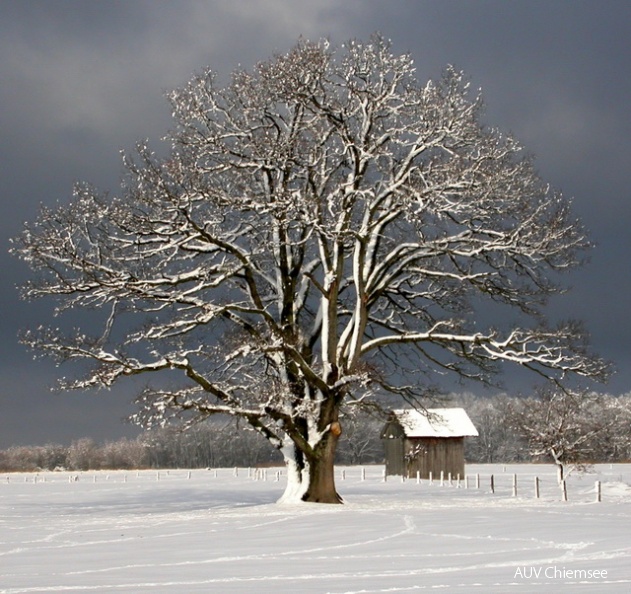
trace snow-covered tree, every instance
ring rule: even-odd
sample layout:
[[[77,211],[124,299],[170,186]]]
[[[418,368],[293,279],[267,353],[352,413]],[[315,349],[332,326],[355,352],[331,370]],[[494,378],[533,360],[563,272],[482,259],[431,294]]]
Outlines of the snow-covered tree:
[[[26,297],[57,297],[60,313],[71,316],[84,309],[97,310],[84,326],[99,332],[43,330],[26,334],[25,342],[62,359],[88,362],[81,379],[61,382],[67,388],[108,387],[126,376],[166,376],[142,392],[138,421],[196,420],[218,413],[239,416],[284,453],[291,472],[285,497],[322,502],[340,502],[334,483],[333,460],[341,430],[340,410],[389,393],[414,403],[436,384],[435,373],[489,381],[504,361],[559,379],[569,375],[603,377],[607,366],[586,351],[580,326],[570,323],[551,328],[540,324],[539,310],[555,287],[553,273],[576,266],[587,243],[582,229],[570,213],[568,201],[541,180],[515,140],[481,122],[482,101],[460,72],[448,67],[439,80],[420,84],[410,56],[393,54],[389,42],[376,35],[367,43],[353,42],[336,49],[327,42],[300,41],[294,48],[246,71],[236,71],[224,87],[209,70],[169,95],[175,122],[167,158],[158,158],[145,144],[125,160],[126,172],[119,196],[102,195],[88,185],[79,185],[70,204],[47,210],[18,238],[15,250],[39,275],[25,290]],[[477,306],[497,305],[496,321],[510,310],[519,314],[511,326],[486,327],[476,314]]]
[[[598,414],[598,418],[604,430],[598,434],[597,442],[594,446],[595,454],[594,460],[614,462],[631,460],[631,395],[627,394],[618,397],[603,395],[600,400],[601,404]]]
[[[102,462],[101,457],[101,452],[95,442],[89,438],[82,438],[72,442],[67,451],[66,459],[66,463],[69,468],[75,470],[86,470],[100,467]]]
[[[345,429],[338,444],[337,458],[339,464],[353,465],[384,462],[384,450],[380,436],[384,423],[383,419],[375,415],[371,416],[359,407],[345,411],[340,420]]]
[[[481,398],[473,394],[466,394],[454,399],[458,404],[464,407],[478,432],[477,438],[465,440],[465,454],[467,462],[486,463],[509,462],[518,462],[528,458],[528,454],[525,450],[523,441],[520,436],[507,420],[508,413],[516,400],[504,394]]]
[[[601,396],[593,392],[560,390],[545,390],[531,398],[514,400],[509,407],[508,420],[528,442],[529,453],[536,458],[551,458],[556,466],[559,485],[562,485],[566,477],[566,469],[568,465],[579,470],[585,470],[597,454],[599,437],[606,435],[607,426],[602,417],[603,408]]]

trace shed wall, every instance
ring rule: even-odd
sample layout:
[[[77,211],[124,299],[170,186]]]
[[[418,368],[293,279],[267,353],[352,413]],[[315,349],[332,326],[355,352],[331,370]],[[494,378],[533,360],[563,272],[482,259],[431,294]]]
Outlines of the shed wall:
[[[431,471],[434,478],[438,478],[442,470],[446,478],[450,472],[455,479],[458,474],[463,478],[465,473],[464,454],[464,438],[408,438],[401,442],[404,450],[403,457],[406,466],[405,473],[409,478],[415,478],[418,472],[421,478],[427,479]]]

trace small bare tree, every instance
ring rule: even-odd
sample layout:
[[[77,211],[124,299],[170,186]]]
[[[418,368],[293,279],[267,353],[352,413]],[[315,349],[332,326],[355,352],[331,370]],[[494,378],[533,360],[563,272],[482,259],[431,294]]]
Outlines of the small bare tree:
[[[339,443],[338,452],[338,462],[351,465],[382,462],[384,455],[383,446],[381,442],[380,435],[383,425],[383,420],[374,414],[370,415],[361,409],[347,410],[341,420],[344,426],[344,433]]]
[[[586,352],[580,325],[566,323],[552,329],[538,324],[540,308],[555,290],[552,273],[577,266],[587,242],[566,201],[538,177],[531,161],[513,138],[481,123],[482,100],[460,73],[448,67],[440,80],[419,84],[410,56],[393,54],[389,43],[377,35],[368,43],[352,42],[336,50],[326,42],[300,42],[289,52],[257,65],[252,72],[237,71],[224,87],[209,70],[170,95],[175,123],[169,156],[160,160],[144,145],[125,162],[127,172],[119,197],[104,196],[85,184],[78,186],[71,204],[48,210],[18,238],[15,250],[39,275],[24,291],[28,298],[52,296],[59,301],[58,313],[71,315],[83,308],[97,310],[89,328],[101,321],[100,332],[41,330],[27,334],[24,341],[63,360],[82,360],[91,364],[83,378],[61,382],[65,388],[107,387],[128,376],[167,376],[142,392],[137,420],[149,424],[174,418],[191,421],[219,413],[238,416],[284,452],[290,471],[286,498],[339,503],[332,465],[341,430],[340,410],[346,401],[364,401],[387,391],[413,404],[433,386],[436,372],[489,382],[503,361],[558,379],[567,375],[603,377],[607,366]],[[518,312],[521,321],[503,329],[480,325],[473,305],[485,303]]]
[[[586,470],[596,454],[598,438],[608,430],[601,416],[602,408],[599,397],[596,393],[553,390],[546,390],[531,398],[514,400],[509,407],[509,418],[519,433],[527,440],[529,452],[535,458],[551,458],[556,465],[558,482],[562,485],[567,476],[566,468],[569,464],[573,469]]]
[[[518,462],[529,456],[524,451],[522,437],[517,432],[507,421],[507,413],[515,399],[502,394],[487,398],[481,398],[470,395],[464,398],[458,399],[458,403],[465,407],[478,432],[478,436],[465,442],[466,459],[470,462],[486,463],[509,462]]]

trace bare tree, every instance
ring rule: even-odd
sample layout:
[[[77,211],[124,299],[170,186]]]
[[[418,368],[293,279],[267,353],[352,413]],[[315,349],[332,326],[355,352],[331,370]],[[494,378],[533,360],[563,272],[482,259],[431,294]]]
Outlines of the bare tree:
[[[117,441],[104,443],[99,449],[100,467],[104,469],[138,469],[148,466],[148,457],[146,448],[140,440],[122,438]]]
[[[523,437],[507,421],[508,413],[515,400],[504,394],[496,395],[492,397],[481,398],[468,393],[456,399],[457,403],[465,407],[478,432],[478,437],[465,440],[465,449],[466,459],[470,462],[485,463],[508,462],[517,462],[529,457],[525,451]]]
[[[92,439],[88,438],[82,438],[72,442],[67,451],[66,459],[66,463],[69,469],[74,470],[87,470],[100,468],[102,463],[102,451]]]
[[[631,460],[631,395],[626,395],[615,397],[608,395],[601,397],[601,405],[598,411],[598,418],[603,430],[599,433],[597,441],[594,446],[595,454],[594,459],[600,461],[618,462]]]
[[[510,406],[508,419],[528,442],[529,453],[536,458],[546,457],[552,459],[556,466],[559,485],[562,485],[567,476],[566,468],[569,464],[574,469],[585,470],[597,454],[598,438],[606,434],[607,427],[601,414],[603,410],[600,396],[596,393],[546,390],[532,398],[513,400]]]
[[[239,416],[284,452],[291,474],[285,497],[320,502],[340,502],[334,483],[333,460],[341,429],[339,414],[344,402],[365,402],[387,391],[414,404],[434,386],[437,371],[489,382],[502,362],[514,363],[552,378],[605,376],[606,364],[586,352],[581,327],[571,323],[552,328],[539,325],[538,311],[555,288],[552,273],[578,265],[587,242],[565,199],[541,180],[515,140],[481,123],[482,100],[460,73],[448,67],[440,80],[419,84],[410,56],[392,54],[389,43],[377,35],[369,43],[353,42],[336,49],[327,42],[300,42],[289,52],[257,65],[251,72],[237,71],[224,87],[209,70],[169,95],[175,121],[169,156],[161,160],[142,144],[135,157],[125,156],[126,174],[119,197],[104,196],[85,184],[77,187],[71,204],[48,210],[18,238],[15,251],[41,275],[24,290],[28,298],[56,296],[60,312],[71,315],[82,308],[97,309],[89,328],[100,318],[102,331],[93,335],[44,329],[26,334],[26,342],[63,360],[81,360],[91,364],[82,379],[61,382],[67,388],[110,386],[125,376],[165,375],[140,395],[138,422],[192,421],[218,413]],[[487,303],[519,314],[519,322],[501,329],[476,325],[475,305]]]
[[[337,457],[338,463],[353,465],[370,463],[383,462],[384,452],[380,436],[384,423],[382,418],[368,415],[362,409],[346,410],[340,421],[344,424],[344,433],[341,437],[338,448]]]

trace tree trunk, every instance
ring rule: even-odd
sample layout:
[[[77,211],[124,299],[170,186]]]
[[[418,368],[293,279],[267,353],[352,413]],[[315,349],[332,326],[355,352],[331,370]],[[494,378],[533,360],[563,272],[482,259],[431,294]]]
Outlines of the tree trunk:
[[[558,485],[562,485],[564,481],[564,467],[562,463],[558,462],[557,463],[557,473]]]
[[[320,503],[333,503],[337,504],[342,503],[342,499],[337,492],[335,487],[334,468],[334,462],[337,445],[341,431],[340,423],[336,421],[331,426],[316,449],[316,455],[309,460],[309,468],[308,485],[306,490],[302,497],[302,501]]]
[[[563,463],[560,458],[560,457],[554,449],[549,450],[557,467],[557,475],[558,483],[561,487],[565,479],[564,474],[564,467]]]
[[[292,442],[281,449],[284,456],[287,470],[287,485],[284,493],[278,502],[283,503],[311,502],[324,503],[342,503],[342,499],[336,491],[334,476],[334,462],[336,449],[341,431],[339,423],[335,422],[322,438],[313,456],[306,457],[304,453]]]

